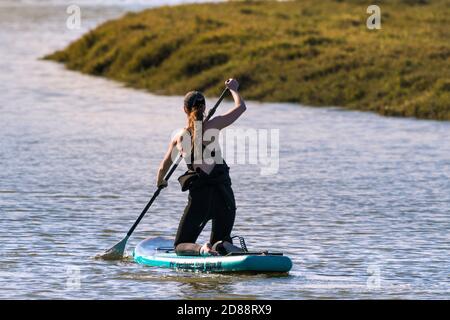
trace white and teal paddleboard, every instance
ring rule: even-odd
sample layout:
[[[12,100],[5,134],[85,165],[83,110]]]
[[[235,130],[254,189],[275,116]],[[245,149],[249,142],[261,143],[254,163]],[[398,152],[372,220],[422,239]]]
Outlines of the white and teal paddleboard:
[[[134,259],[137,263],[154,267],[169,268],[180,270],[203,272],[287,272],[292,268],[292,262],[290,258],[281,254],[259,253],[248,253],[236,255],[222,256],[177,256],[173,249],[173,241],[159,237],[157,238],[149,238],[139,243],[136,247],[133,254]]]

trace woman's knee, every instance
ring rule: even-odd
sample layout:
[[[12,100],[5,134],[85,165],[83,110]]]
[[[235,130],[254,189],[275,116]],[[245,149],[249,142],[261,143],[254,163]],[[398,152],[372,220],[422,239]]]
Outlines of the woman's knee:
[[[180,243],[175,245],[175,251],[177,255],[184,256],[194,256],[199,255],[200,250],[201,246],[195,243]]]

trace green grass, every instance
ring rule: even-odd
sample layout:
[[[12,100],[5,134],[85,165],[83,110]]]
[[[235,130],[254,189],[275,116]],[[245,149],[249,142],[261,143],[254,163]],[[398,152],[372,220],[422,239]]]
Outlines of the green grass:
[[[450,3],[445,0],[416,0],[374,1],[381,6],[382,30],[370,30],[366,28],[368,2],[355,0],[329,1],[306,0],[295,2],[230,2],[218,4],[199,4],[156,8],[137,13],[130,13],[119,19],[107,22],[87,34],[64,49],[45,57],[64,63],[70,69],[121,81],[132,87],[143,88],[158,94],[182,94],[193,89],[204,91],[208,95],[218,95],[226,78],[235,77],[240,81],[243,97],[263,101],[295,102],[316,106],[341,106],[353,109],[372,111],[385,115],[414,117],[428,119],[450,120]]]

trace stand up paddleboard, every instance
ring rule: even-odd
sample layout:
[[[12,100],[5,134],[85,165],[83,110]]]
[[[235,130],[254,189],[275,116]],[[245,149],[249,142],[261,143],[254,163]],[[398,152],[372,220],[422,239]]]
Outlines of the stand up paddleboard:
[[[292,266],[292,262],[290,258],[279,253],[270,253],[266,252],[262,253],[248,252],[235,254],[231,254],[226,256],[177,256],[173,249],[173,241],[159,237],[157,238],[149,238],[139,243],[134,250],[133,255],[135,262],[153,267],[170,268],[177,270],[204,272],[260,272],[264,273],[269,272],[288,272]]]

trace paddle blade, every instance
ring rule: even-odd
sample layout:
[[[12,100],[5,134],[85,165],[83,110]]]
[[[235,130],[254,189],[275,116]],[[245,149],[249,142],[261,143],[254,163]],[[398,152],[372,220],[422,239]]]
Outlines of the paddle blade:
[[[107,250],[102,254],[97,255],[96,258],[107,260],[120,260],[123,258],[125,251],[128,238],[128,236],[121,240],[121,241],[111,248]]]

